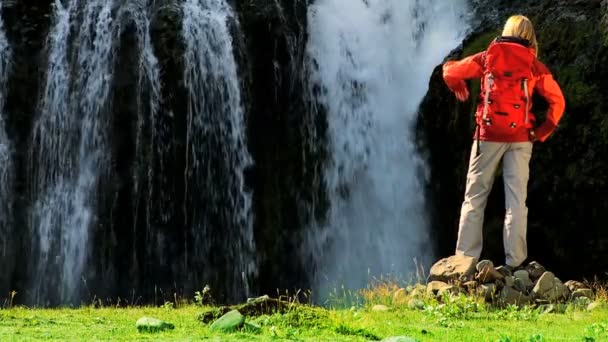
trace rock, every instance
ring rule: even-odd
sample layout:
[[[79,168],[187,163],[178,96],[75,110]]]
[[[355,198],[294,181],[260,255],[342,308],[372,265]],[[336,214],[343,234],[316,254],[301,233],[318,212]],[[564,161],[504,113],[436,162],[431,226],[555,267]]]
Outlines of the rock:
[[[512,271],[504,266],[500,266],[496,268],[497,271],[501,273],[504,277],[511,276],[512,276]]]
[[[557,278],[550,272],[545,272],[538,280],[532,291],[533,296],[538,299],[544,299],[553,302],[559,300],[568,298],[570,294],[568,288]]]
[[[506,276],[504,279],[504,285],[507,286],[512,287],[514,286],[514,282],[515,278],[512,276]]]
[[[463,286],[465,290],[470,291],[474,291],[479,285],[480,284],[476,281],[469,281],[465,283],[464,282]]]
[[[504,275],[496,270],[494,267],[489,267],[491,266],[487,263],[485,267],[478,272],[476,278],[481,283],[489,283],[504,278]]]
[[[136,326],[139,332],[157,332],[172,329],[174,329],[174,325],[170,323],[154,318],[149,317],[143,317],[136,321]]]
[[[483,284],[481,285],[480,285],[477,291],[480,296],[484,297],[486,301],[491,301],[494,299],[496,292],[497,288],[495,284]]]
[[[581,288],[583,289],[579,289],[572,292],[571,297],[573,299],[584,297],[592,299],[595,297],[593,290],[585,288]]]
[[[572,280],[568,281],[563,285],[566,285],[571,292],[575,292],[577,290],[582,289],[586,289],[590,288],[586,285],[580,282]]]
[[[425,307],[425,305],[423,301],[419,299],[410,299],[408,302],[408,308],[412,310],[423,310]]]
[[[524,270],[519,270],[514,273],[514,283],[513,287],[519,291],[520,291],[527,294],[532,290],[535,284],[532,281],[529,276],[528,272]]]
[[[385,305],[377,304],[379,305],[375,305],[372,307],[372,311],[377,312],[384,312],[389,311],[389,308]]]
[[[529,276],[532,281],[535,281],[541,277],[546,271],[546,270],[543,266],[538,263],[534,261],[533,260],[526,268],[527,273],[528,272]]]
[[[426,295],[427,291],[427,286],[421,284],[417,284],[410,292],[410,297],[417,298],[422,298]]]
[[[500,292],[497,297],[498,303],[502,305],[516,305],[520,306],[529,304],[531,302],[531,298],[522,293],[506,285]]]
[[[512,287],[518,291],[519,291],[526,294],[529,292],[529,289],[520,278],[515,278],[514,283]]]
[[[245,317],[237,310],[232,310],[218,319],[211,325],[210,329],[215,331],[219,331],[228,333],[229,332],[233,332],[239,329],[244,325],[245,321]]]
[[[526,287],[532,287],[534,284],[530,278],[529,273],[525,270],[518,270],[520,271],[516,271],[513,275],[515,278],[516,279],[520,279]]]
[[[447,283],[439,281],[431,281],[431,282],[427,284],[426,290],[426,294],[428,295],[432,295],[432,296],[436,295],[443,289],[450,286]]]
[[[492,261],[488,260],[483,260],[478,263],[477,262],[476,268],[477,272],[481,272],[483,270],[487,268],[494,268],[494,265]]]
[[[429,281],[439,281],[448,282],[458,280],[462,277],[470,277],[474,275],[475,271],[475,267],[477,262],[476,258],[459,255],[455,255],[448,258],[444,258],[433,265],[430,271]]]
[[[388,337],[382,340],[382,342],[418,342],[417,340],[411,337],[405,336],[396,336],[392,337]]]
[[[442,288],[438,291],[437,296],[442,297],[444,296],[444,294],[454,295],[458,295],[459,294],[464,293],[464,290],[461,288],[457,286],[453,285],[449,285],[447,286]]]
[[[402,305],[408,303],[409,298],[406,289],[402,288],[399,288],[393,295],[393,303],[397,305]]]
[[[199,320],[200,321],[206,324],[210,323],[214,321],[227,313],[231,311],[231,309],[227,307],[220,307],[218,308],[212,308],[201,313],[198,318]]]
[[[572,302],[573,305],[580,308],[587,308],[589,304],[593,303],[592,302],[592,300],[590,298],[586,297],[579,297],[573,299]]]
[[[245,303],[237,305],[231,307],[231,309],[239,311],[242,315],[249,317],[255,317],[265,315],[271,315],[275,313],[283,313],[288,311],[292,304],[287,301],[271,298],[266,295],[256,298],[251,298]]]

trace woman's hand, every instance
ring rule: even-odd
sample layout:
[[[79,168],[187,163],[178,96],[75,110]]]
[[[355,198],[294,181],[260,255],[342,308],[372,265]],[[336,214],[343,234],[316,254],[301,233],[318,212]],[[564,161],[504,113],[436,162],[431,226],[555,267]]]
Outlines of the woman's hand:
[[[529,132],[529,137],[530,141],[534,143],[534,142],[538,141],[538,138],[536,134],[534,129],[530,129]]]
[[[462,90],[455,91],[455,94],[458,100],[462,102],[464,102],[468,99],[469,95],[469,92],[467,87],[466,86],[461,89]]]

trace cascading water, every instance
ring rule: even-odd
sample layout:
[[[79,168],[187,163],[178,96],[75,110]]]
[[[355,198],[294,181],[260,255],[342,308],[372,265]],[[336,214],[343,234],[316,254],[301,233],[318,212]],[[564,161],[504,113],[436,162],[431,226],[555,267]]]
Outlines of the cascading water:
[[[65,5],[60,0],[56,0],[54,25],[49,40],[49,66],[39,116],[35,122],[31,149],[30,168],[32,172],[31,193],[35,203],[32,210],[30,225],[38,256],[34,263],[33,297],[36,304],[47,304],[49,297],[58,298],[61,303],[78,301],[81,279],[88,253],[89,231],[96,219],[95,214],[98,181],[110,164],[108,158],[108,112],[114,53],[114,41],[112,13],[114,1],[103,0],[71,1]],[[72,30],[72,25],[77,18],[82,18],[78,30]]]
[[[231,29],[238,28],[238,21],[226,0],[186,0],[183,4],[183,19],[182,32],[186,45],[184,63],[184,80],[187,93],[187,163],[185,176],[186,190],[186,203],[193,208],[189,218],[192,229],[192,241],[186,240],[185,251],[193,250],[193,255],[185,255],[184,265],[192,265],[204,271],[204,280],[222,281],[231,298],[241,297],[248,292],[248,280],[256,271],[251,203],[251,195],[245,184],[244,172],[253,162],[247,149],[245,120]],[[212,279],[223,273],[225,279]]]
[[[13,175],[13,165],[11,148],[11,144],[6,132],[4,107],[6,94],[6,86],[11,59],[11,50],[4,32],[4,27],[1,15],[2,13],[2,2],[0,2],[0,267],[4,267],[4,261],[10,257],[10,251],[12,250],[11,241],[12,236],[11,229],[12,205],[11,186],[15,183],[12,181]],[[4,286],[3,281],[0,281],[0,286]]]
[[[467,28],[464,16],[467,1],[427,0],[317,0],[309,9],[309,37],[308,51],[313,67],[312,84],[320,89],[317,99],[327,113],[329,150],[330,157],[324,172],[324,179],[330,202],[327,219],[310,232],[306,250],[313,256],[316,289],[323,298],[330,289],[339,286],[358,288],[366,286],[373,276],[390,274],[401,277],[415,268],[414,258],[430,257],[422,186],[419,178],[423,177],[424,165],[415,152],[412,128],[418,106],[428,87],[428,80],[433,69],[449,52],[461,42]]]

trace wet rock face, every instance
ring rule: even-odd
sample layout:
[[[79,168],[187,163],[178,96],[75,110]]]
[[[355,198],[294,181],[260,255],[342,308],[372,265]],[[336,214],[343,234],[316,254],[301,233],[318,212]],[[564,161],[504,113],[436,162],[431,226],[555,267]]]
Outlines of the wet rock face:
[[[602,156],[608,154],[608,124],[605,118],[608,113],[608,102],[601,92],[608,88],[608,48],[606,32],[597,29],[606,18],[608,3],[599,0],[579,1],[539,1],[523,3],[499,0],[487,1],[474,1],[474,26],[470,35],[447,59],[459,59],[485,49],[490,41],[501,32],[505,20],[512,14],[521,13],[530,17],[535,25],[540,46],[539,59],[547,65],[562,88],[567,106],[564,116],[553,136],[545,143],[535,145],[531,163],[527,205],[529,209],[528,232],[529,258],[538,260],[567,277],[592,277],[608,266],[608,260],[599,256],[608,254],[608,232],[603,228],[608,220],[608,202],[595,200],[608,191],[608,164]],[[469,158],[475,127],[473,116],[475,109],[478,83],[470,82],[471,100],[460,104],[443,83],[440,65],[432,74],[427,95],[420,106],[417,130],[419,149],[428,162],[431,169],[427,192],[433,212],[432,217],[434,234],[443,238],[436,241],[440,255],[450,255],[454,248],[461,204],[463,199]],[[502,178],[499,171],[485,212],[484,245],[484,257],[500,261],[504,256],[501,237],[504,218],[504,196]],[[543,121],[547,107],[543,98],[535,95],[533,111]],[[540,276],[541,274],[529,274],[532,280]]]

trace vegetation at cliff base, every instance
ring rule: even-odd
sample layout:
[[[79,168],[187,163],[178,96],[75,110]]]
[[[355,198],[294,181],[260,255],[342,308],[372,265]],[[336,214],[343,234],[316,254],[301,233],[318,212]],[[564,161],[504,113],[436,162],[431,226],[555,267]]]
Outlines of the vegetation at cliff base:
[[[356,294],[360,302],[352,306],[346,303],[346,295],[335,298],[324,308],[292,303],[284,310],[259,315],[249,314],[239,328],[229,332],[214,328],[214,324],[200,322],[204,313],[222,309],[192,304],[168,303],[161,307],[97,308],[91,306],[77,309],[33,309],[18,307],[0,310],[0,341],[36,341],[41,340],[64,341],[118,340],[123,341],[139,340],[174,341],[208,340],[223,341],[363,341],[385,340],[392,341],[608,341],[608,308],[602,295],[591,305],[584,303],[559,304],[535,307],[520,307],[510,306],[500,309],[492,307],[479,298],[465,295],[433,297],[412,287],[405,289],[389,284],[384,284]],[[153,317],[175,327],[165,330],[138,330],[136,323],[141,317]]]

